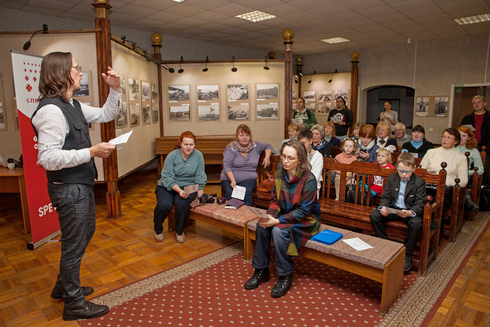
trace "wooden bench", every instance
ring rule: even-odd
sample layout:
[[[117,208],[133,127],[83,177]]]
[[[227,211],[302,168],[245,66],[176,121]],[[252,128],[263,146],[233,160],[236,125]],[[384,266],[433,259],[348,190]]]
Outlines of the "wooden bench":
[[[321,230],[326,228],[343,234],[343,239],[348,239],[357,237],[372,246],[372,249],[361,251],[356,250],[340,240],[332,245],[326,245],[315,241],[309,240],[299,251],[300,255],[325,264],[359,275],[378,282],[382,284],[382,288],[380,308],[380,315],[383,315],[397,297],[402,287],[403,277],[403,269],[405,253],[405,247],[400,243],[371,236],[331,226],[322,225]],[[256,221],[250,221],[247,226],[245,238],[246,258],[251,259],[253,255],[254,247],[254,242],[256,238],[255,232],[257,225]]]
[[[372,233],[374,232],[370,219],[370,214],[374,207],[370,206],[372,196],[370,190],[371,181],[375,175],[384,177],[384,186],[389,175],[396,173],[396,169],[382,169],[376,164],[370,163],[354,162],[348,165],[338,163],[333,159],[325,157],[324,162],[323,180],[328,180],[334,170],[340,171],[340,188],[339,201],[331,200],[331,189],[323,185],[323,196],[319,199],[322,216],[322,222],[346,228]],[[429,263],[436,258],[439,241],[440,228],[442,215],[446,173],[443,168],[438,175],[428,173],[426,170],[418,168],[413,172],[428,183],[437,185],[437,193],[435,199],[431,196],[427,196],[423,216],[423,230],[420,242],[419,263],[419,275],[424,276]],[[407,225],[400,221],[392,221],[385,224],[388,236],[393,239],[400,240],[405,240],[407,229]],[[351,187],[355,190],[354,203],[346,203],[346,187],[347,173],[354,174],[355,184]],[[363,197],[365,187],[361,177],[368,181],[367,196]],[[436,224],[437,228],[431,228],[432,221]]]

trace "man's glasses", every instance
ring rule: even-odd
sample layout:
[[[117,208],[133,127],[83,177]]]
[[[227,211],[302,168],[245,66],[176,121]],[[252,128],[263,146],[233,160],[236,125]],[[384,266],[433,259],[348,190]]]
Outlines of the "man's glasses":
[[[413,172],[414,170],[415,169],[409,170],[401,170],[397,168],[397,171],[402,174],[407,174],[407,175]]]
[[[82,72],[82,67],[79,65],[75,66],[72,66],[73,69],[74,67],[77,71]]]
[[[283,155],[280,156],[280,158],[284,161],[289,161],[287,162],[293,161],[298,159],[299,158],[290,157],[292,156],[287,156],[283,154]]]

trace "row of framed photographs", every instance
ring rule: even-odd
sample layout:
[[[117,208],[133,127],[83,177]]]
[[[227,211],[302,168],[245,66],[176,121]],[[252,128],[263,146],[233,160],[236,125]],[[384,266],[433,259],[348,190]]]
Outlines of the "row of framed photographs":
[[[429,116],[444,117],[448,117],[449,111],[449,96],[424,96],[416,98],[415,109],[415,116]]]
[[[337,97],[342,97],[348,105],[349,103],[350,90],[309,90],[303,92],[303,97],[305,100],[305,104],[306,108],[312,110],[318,115],[324,115],[328,116],[330,111],[335,108],[335,101]],[[293,109],[296,109],[296,92],[293,92]]]
[[[231,84],[226,86],[226,100],[231,101],[250,100],[249,90],[251,86],[248,84]],[[176,85],[174,86],[168,86],[168,103],[176,103],[190,101],[190,85]],[[197,85],[197,98],[198,102],[205,101],[213,101],[220,100],[220,85]],[[256,98],[258,101],[267,100],[277,100],[279,95],[279,84],[256,84]]]
[[[248,102],[242,102],[244,103],[229,104],[226,106],[226,121],[249,120],[251,116],[250,111],[250,106]],[[219,103],[212,103],[210,104],[198,104],[197,109],[197,121],[221,121],[222,117]],[[278,102],[271,102],[263,104],[257,104],[255,112],[255,120],[278,120],[279,118],[278,111],[279,113]],[[181,105],[169,105],[169,115],[170,121],[191,121],[191,107],[188,103]]]
[[[140,81],[135,78],[121,76],[121,87],[122,93],[120,113],[116,119],[116,125],[119,129],[127,126],[134,127],[142,125],[156,124],[159,122],[158,85],[144,81]]]

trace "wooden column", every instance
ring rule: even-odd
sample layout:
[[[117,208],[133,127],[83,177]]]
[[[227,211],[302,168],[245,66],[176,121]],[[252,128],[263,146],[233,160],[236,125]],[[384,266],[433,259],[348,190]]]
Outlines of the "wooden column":
[[[99,91],[99,107],[103,106],[109,94],[110,86],[106,84],[102,77],[102,73],[107,72],[108,66],[112,67],[111,40],[111,32],[110,21],[108,17],[110,6],[107,0],[95,0],[92,4],[96,10],[95,28],[100,28],[101,32],[96,33],[97,65],[97,71]],[[118,218],[122,216],[120,198],[120,193],[118,189],[118,174],[117,155],[116,150],[107,158],[103,160],[104,174],[107,187],[106,198],[107,218]],[[102,141],[106,142],[115,137],[115,120],[110,122],[101,124],[101,135]]]
[[[287,128],[293,113],[292,108],[293,77],[293,55],[292,48],[294,33],[291,29],[286,29],[283,33],[285,49],[285,61],[286,59],[285,68],[285,108],[284,131],[284,137],[288,139],[288,133]]]
[[[164,137],[163,111],[162,98],[162,70],[161,65],[157,65],[158,81],[158,97],[159,109],[159,113],[160,121],[159,119],[160,131],[160,137]],[[153,57],[161,60],[161,54],[160,50],[162,46],[162,36],[158,33],[154,33],[152,36],[152,44],[154,51]]]
[[[351,91],[350,104],[350,108],[353,114],[354,122],[358,121],[357,120],[357,111],[358,89],[358,62],[359,54],[356,50],[351,54],[352,62],[351,60],[352,65],[351,72]]]

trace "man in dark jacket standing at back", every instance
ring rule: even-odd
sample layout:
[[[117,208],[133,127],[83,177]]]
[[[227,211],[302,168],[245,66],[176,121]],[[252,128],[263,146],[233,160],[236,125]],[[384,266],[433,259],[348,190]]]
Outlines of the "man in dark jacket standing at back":
[[[474,112],[464,116],[461,122],[460,126],[464,126],[474,128],[474,133],[476,138],[478,142],[478,146],[480,151],[482,146],[486,146],[486,153],[490,152],[490,113],[486,109],[486,98],[480,95],[473,96],[472,103]],[[484,179],[483,183],[486,185],[490,184],[490,159],[486,159],[484,166]]]
[[[107,73],[102,75],[106,83],[111,86],[110,94],[103,108],[94,108],[72,99],[73,92],[81,88],[82,69],[71,53],[54,52],[45,56],[42,62],[39,82],[40,102],[32,117],[31,121],[38,139],[38,162],[46,171],[48,182],[48,194],[58,214],[61,232],[61,254],[59,275],[51,295],[55,299],[63,299],[65,303],[63,314],[63,320],[87,319],[102,316],[110,311],[106,305],[97,305],[84,299],[95,290],[91,287],[81,287],[80,278],[80,264],[86,248],[95,231],[95,214],[94,181],[97,175],[93,157],[107,158],[116,146],[105,142],[92,146],[89,134],[88,123],[103,123],[115,119],[119,113],[121,96],[119,76],[109,67]]]

